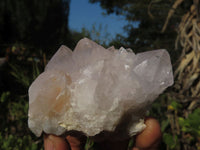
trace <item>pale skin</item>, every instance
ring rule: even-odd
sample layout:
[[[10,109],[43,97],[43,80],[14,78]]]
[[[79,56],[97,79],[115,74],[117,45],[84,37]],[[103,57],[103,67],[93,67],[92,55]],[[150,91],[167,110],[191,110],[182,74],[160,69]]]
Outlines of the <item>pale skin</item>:
[[[141,133],[136,136],[135,145],[132,150],[157,150],[161,137],[162,134],[161,133],[160,126],[157,120],[153,118],[147,118],[145,122],[145,123],[147,127]],[[45,135],[44,138],[44,149],[47,150],[82,150],[83,148],[80,139],[78,139],[75,137],[71,136],[67,136],[65,140],[64,138],[58,136],[52,135]],[[118,141],[116,142],[106,141],[99,143],[99,147],[102,147],[102,150],[127,150],[128,140],[125,141]],[[67,139],[68,143],[66,141]]]

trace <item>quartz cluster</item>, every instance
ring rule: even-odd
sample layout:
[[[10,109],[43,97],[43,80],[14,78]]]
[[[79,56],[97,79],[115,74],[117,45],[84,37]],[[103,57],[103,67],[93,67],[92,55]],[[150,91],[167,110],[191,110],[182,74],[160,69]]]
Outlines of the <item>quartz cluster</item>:
[[[167,87],[173,84],[173,76],[169,53],[163,49],[134,54],[131,49],[127,49],[121,48],[118,50],[113,47],[106,49],[92,41],[86,38],[79,41],[73,52],[67,47],[61,46],[46,66],[45,71],[39,75],[29,88],[29,101],[28,124],[33,133],[40,137],[42,132],[60,135],[69,131],[79,131],[88,136],[103,135],[102,133],[107,133],[113,135],[120,134],[121,137],[131,136],[143,130],[145,126],[143,119],[151,104],[159,94],[163,92]]]

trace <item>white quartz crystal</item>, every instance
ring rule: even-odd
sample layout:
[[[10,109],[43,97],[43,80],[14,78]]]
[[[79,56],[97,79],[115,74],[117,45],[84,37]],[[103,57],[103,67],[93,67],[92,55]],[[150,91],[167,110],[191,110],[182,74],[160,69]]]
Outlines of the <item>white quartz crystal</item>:
[[[145,126],[143,118],[150,105],[160,93],[169,86],[173,84],[173,76],[169,53],[165,50],[156,50],[135,54],[129,49],[120,48],[118,51],[113,47],[106,49],[92,41],[86,38],[79,41],[73,53],[69,48],[62,45],[46,66],[45,70],[32,84],[29,89],[29,101],[28,124],[33,133],[40,137],[42,132],[60,135],[72,130],[83,132],[86,136],[105,135],[114,135],[118,134],[122,137],[131,136],[143,130]]]

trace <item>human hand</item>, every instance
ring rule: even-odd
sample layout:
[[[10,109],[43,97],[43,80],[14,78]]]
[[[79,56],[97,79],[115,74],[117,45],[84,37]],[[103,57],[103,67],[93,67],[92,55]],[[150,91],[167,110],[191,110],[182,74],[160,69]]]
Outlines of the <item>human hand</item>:
[[[147,126],[141,133],[136,136],[135,145],[135,147],[131,150],[156,150],[159,144],[161,137],[161,133],[160,126],[157,120],[156,120],[152,118],[147,118],[145,122],[145,123]],[[66,139],[53,135],[45,135],[44,138],[44,146],[45,150],[82,150],[83,148],[80,139],[78,139],[75,137],[71,136],[67,136]],[[100,143],[99,142],[99,147],[104,150],[126,150],[128,145],[129,140],[125,140],[127,141],[120,141],[115,142],[107,141]],[[68,144],[66,141],[67,138]]]

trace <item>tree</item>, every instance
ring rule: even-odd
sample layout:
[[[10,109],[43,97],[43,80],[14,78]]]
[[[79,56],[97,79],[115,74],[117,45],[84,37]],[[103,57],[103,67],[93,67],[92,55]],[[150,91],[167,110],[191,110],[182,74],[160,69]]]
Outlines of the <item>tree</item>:
[[[59,45],[67,40],[67,36],[69,33],[68,28],[68,24],[69,6],[70,0],[36,0],[32,1],[22,0],[18,1],[8,0],[0,0],[0,38],[1,48],[6,47],[13,44],[17,42],[22,43],[31,47],[42,48],[48,48],[52,46]]]
[[[176,9],[175,13],[171,19],[170,23],[167,27],[167,32],[162,32],[163,26],[168,13],[174,2],[174,0],[150,0],[152,1],[146,0],[139,0],[141,1],[133,0],[132,1],[126,0],[117,0],[119,1],[111,0],[90,0],[91,3],[100,3],[101,7],[107,11],[107,14],[114,13],[118,15],[123,15],[130,23],[124,27],[125,31],[128,33],[128,37],[124,39],[123,43],[126,47],[130,47],[136,51],[143,51],[152,49],[156,49],[165,48],[174,56],[172,60],[176,60],[177,55],[174,51],[174,42],[177,35],[176,28],[181,20],[181,16],[187,11],[189,7],[192,2],[188,1]],[[139,23],[139,27],[134,27],[135,22]]]

